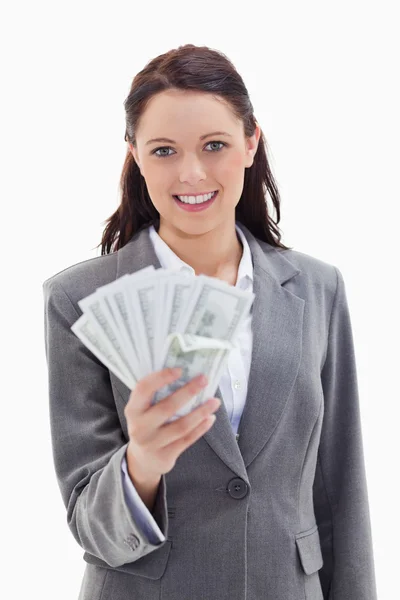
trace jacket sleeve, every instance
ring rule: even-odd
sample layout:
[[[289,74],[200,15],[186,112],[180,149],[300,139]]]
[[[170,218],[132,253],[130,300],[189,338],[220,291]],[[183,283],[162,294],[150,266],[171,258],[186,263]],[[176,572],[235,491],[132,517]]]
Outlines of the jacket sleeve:
[[[114,401],[108,369],[91,353],[70,328],[82,313],[72,302],[59,282],[52,277],[43,283],[45,348],[48,372],[49,412],[53,458],[57,480],[67,512],[67,523],[74,537],[83,550],[103,562],[105,566],[118,567],[137,560],[161,547],[165,542],[155,544],[148,540],[133,517],[124,495],[122,464],[128,444],[122,431]],[[168,535],[168,518],[166,496],[166,482],[163,476],[156,496],[153,515],[164,536]]]
[[[161,532],[154,518],[140,497],[129,475],[127,465],[126,456],[124,455],[121,465],[123,476],[123,485],[126,501],[129,507],[131,513],[135,521],[143,532],[147,540],[156,545],[160,544],[160,542],[165,541],[165,537]]]
[[[363,448],[356,365],[351,324],[343,276],[335,266],[337,284],[330,319],[326,357],[321,373],[324,401],[324,412],[313,491],[314,505],[324,563],[319,574],[324,600],[377,600],[370,516]]]

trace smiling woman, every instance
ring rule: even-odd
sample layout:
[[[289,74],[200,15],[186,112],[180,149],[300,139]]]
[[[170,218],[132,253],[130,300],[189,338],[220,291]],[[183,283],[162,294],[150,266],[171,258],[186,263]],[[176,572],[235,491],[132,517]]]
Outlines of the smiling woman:
[[[160,215],[159,234],[168,244],[175,238],[177,229],[193,236],[203,235],[203,245],[207,245],[210,266],[215,262],[214,256],[227,261],[235,248],[235,208],[239,201],[243,190],[244,169],[251,166],[256,152],[261,129],[256,126],[254,135],[245,139],[242,122],[235,119],[227,103],[216,99],[209,93],[170,89],[159,93],[150,100],[136,130],[135,144],[129,142],[129,148],[144,179],[151,200]],[[155,137],[155,132],[161,128],[167,136]],[[194,261],[199,249],[193,245],[193,256],[188,258]],[[227,139],[225,141],[213,139],[216,134]],[[160,141],[169,142],[169,146],[159,146]],[[226,248],[221,247],[221,239],[225,240]],[[223,130],[215,130],[218,125],[223,126]],[[174,249],[180,251],[174,239]]]
[[[180,240],[191,241],[191,252],[184,256],[195,265],[206,247],[209,265],[201,264],[203,272],[215,271],[217,264],[230,264],[237,259],[239,244],[234,229],[235,221],[241,222],[257,237],[275,247],[289,249],[282,243],[278,225],[280,218],[280,196],[267,159],[267,143],[254,115],[250,99],[244,83],[234,66],[222,52],[188,44],[151,60],[133,80],[129,94],[125,101],[127,154],[120,181],[121,205],[107,220],[101,243],[102,255],[121,248],[142,228],[153,225],[161,238],[180,254]],[[269,199],[276,213],[276,222],[272,217],[268,204]],[[215,191],[217,195],[211,199],[197,198]]]
[[[108,220],[102,239],[102,254],[122,248],[140,229],[153,225],[159,236],[179,256],[192,266],[195,272],[213,276],[237,269],[242,253],[242,246],[234,228],[238,220],[260,239],[276,247],[288,249],[281,241],[277,224],[280,218],[280,197],[267,160],[265,138],[254,116],[246,88],[235,68],[223,54],[207,48],[186,45],[152,61],[135,77],[125,103],[127,155],[121,178],[122,199],[119,208]],[[265,190],[269,193],[277,214],[276,224],[270,215]]]
[[[102,239],[102,255],[62,270],[44,283],[46,344],[48,362],[53,452],[59,484],[68,513],[68,524],[85,554],[86,567],[79,600],[205,600],[257,600],[264,597],[275,600],[377,600],[352,331],[343,278],[339,268],[282,245],[279,232],[280,198],[267,160],[266,143],[242,79],[226,55],[206,47],[187,45],[152,59],[135,77],[125,104],[127,153],[121,177],[121,204],[108,220]],[[211,423],[203,406],[167,425],[166,421],[182,404],[185,386],[153,406],[154,392],[165,384],[160,372],[151,373],[130,390],[96,359],[71,331],[84,297],[133,273],[134,294],[140,299],[146,324],[142,332],[134,313],[128,336],[138,355],[163,342],[157,331],[174,331],[180,308],[194,317],[181,327],[189,334],[230,338],[238,324],[248,292],[254,294],[254,304],[222,373],[218,364],[212,366],[219,382],[220,407]],[[128,312],[120,294],[115,294],[116,311],[108,309],[110,338],[88,325],[88,335],[107,349]],[[174,272],[157,272],[157,287],[135,288],[136,275],[161,266]],[[217,297],[200,273],[222,279]],[[268,199],[278,214],[276,224],[269,214]],[[169,293],[165,281],[172,281],[177,291]],[[185,393],[196,390],[191,379]]]

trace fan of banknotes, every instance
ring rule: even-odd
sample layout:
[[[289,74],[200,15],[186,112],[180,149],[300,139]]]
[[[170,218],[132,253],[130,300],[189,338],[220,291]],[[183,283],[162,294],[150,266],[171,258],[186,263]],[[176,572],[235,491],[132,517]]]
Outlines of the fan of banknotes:
[[[177,412],[168,422],[189,413],[215,394],[230,353],[237,345],[238,333],[247,319],[251,319],[251,309],[255,295],[251,292],[242,290],[216,278],[149,266],[134,273],[125,275],[102,287],[78,302],[83,313],[70,328],[74,333],[96,357],[130,389],[134,388],[138,380],[152,372],[171,367],[182,367],[182,374],[179,379],[157,391],[152,400],[154,405],[201,372],[207,376],[208,384],[201,392]]]

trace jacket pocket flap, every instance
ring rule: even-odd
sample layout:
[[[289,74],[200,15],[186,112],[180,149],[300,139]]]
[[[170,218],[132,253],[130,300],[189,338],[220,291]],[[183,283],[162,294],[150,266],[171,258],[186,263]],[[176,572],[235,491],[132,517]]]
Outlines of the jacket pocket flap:
[[[309,575],[319,570],[323,565],[323,558],[321,550],[319,534],[317,524],[313,528],[301,533],[296,534],[295,538],[302,566],[305,573]]]

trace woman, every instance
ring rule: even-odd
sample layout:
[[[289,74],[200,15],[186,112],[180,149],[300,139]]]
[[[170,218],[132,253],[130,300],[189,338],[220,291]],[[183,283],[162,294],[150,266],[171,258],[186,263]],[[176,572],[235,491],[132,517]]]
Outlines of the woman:
[[[121,177],[122,203],[108,221],[102,239],[102,255],[69,267],[44,282],[46,346],[49,374],[50,415],[55,467],[72,534],[84,551],[86,565],[79,600],[205,600],[258,600],[265,598],[276,600],[376,600],[374,565],[352,332],[343,278],[339,268],[283,245],[279,235],[280,197],[267,160],[266,144],[242,79],[225,55],[209,48],[186,45],[153,59],[135,78],[125,103],[127,154]],[[70,331],[81,312],[77,302],[104,284],[148,266],[184,269],[193,275],[206,274],[255,293],[251,326],[248,321],[241,331],[240,350],[230,356],[215,399],[172,423],[164,422],[201,389],[201,383],[190,382],[156,405],[150,406],[154,392],[177,377],[166,370],[148,375],[130,391]],[[266,189],[278,214],[276,224],[268,211]]]

